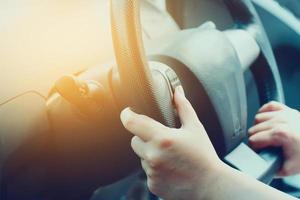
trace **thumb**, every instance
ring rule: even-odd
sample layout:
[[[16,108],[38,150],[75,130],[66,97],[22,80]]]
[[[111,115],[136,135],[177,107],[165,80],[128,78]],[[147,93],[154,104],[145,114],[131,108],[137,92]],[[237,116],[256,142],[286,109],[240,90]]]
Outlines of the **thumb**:
[[[199,120],[196,113],[191,104],[185,96],[184,90],[183,90],[182,86],[178,86],[175,90],[174,98],[174,102],[179,115],[180,120],[183,127],[194,128],[195,126],[199,127],[200,124],[202,128],[202,125]]]

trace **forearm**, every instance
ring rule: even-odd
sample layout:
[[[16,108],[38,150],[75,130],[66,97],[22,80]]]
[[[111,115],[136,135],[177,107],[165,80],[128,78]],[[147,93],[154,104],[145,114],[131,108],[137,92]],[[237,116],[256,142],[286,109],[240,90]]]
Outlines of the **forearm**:
[[[215,177],[214,181],[210,183],[210,187],[206,190],[203,197],[203,193],[198,195],[200,198],[196,200],[210,199],[211,200],[223,200],[227,199],[236,200],[254,200],[252,199],[259,200],[274,199],[289,200],[293,200],[297,199],[275,189],[256,180],[255,179],[244,174],[227,166],[221,168]],[[199,191],[201,192],[201,188]]]

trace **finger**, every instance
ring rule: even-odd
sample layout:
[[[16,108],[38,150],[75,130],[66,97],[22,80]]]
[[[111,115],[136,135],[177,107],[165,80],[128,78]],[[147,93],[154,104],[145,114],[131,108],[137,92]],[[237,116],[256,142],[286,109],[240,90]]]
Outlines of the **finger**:
[[[267,121],[260,123],[252,127],[248,130],[249,135],[251,136],[259,132],[265,131],[272,128],[273,123],[271,122],[273,121]]]
[[[285,162],[282,167],[279,171],[278,173],[277,171],[276,178],[283,178],[290,175],[284,168]]]
[[[249,138],[249,142],[252,148],[256,149],[260,149],[272,146],[273,147],[281,146],[280,142],[277,137],[273,137],[274,130],[272,129],[273,130],[268,130],[260,132],[254,135]]]
[[[145,159],[146,157],[146,152],[145,154],[146,149],[146,145],[147,146],[144,141],[139,138],[138,136],[134,136],[131,141],[131,146],[133,150],[141,159]]]
[[[289,160],[285,160],[285,161],[282,166],[280,170],[277,174],[277,177],[281,178],[284,177],[288,176],[295,175],[297,174],[297,170],[295,170],[295,166],[297,166],[293,161]]]
[[[147,176],[147,177],[151,178],[153,175],[153,171],[149,164],[148,165],[147,161],[142,159],[141,162],[142,167]]]
[[[277,113],[279,112],[277,111],[272,111],[274,112],[270,112],[258,113],[255,117],[255,124],[258,124],[264,122],[268,120],[271,120],[276,114]]]
[[[191,104],[185,96],[182,86],[178,86],[175,90],[174,98],[174,102],[177,109],[182,126],[189,127],[193,126],[196,124],[201,124],[198,118],[196,113]]]
[[[144,115],[137,114],[129,109],[128,107],[121,112],[120,118],[125,128],[133,134],[139,137],[144,141],[148,141],[156,135],[159,134],[166,134],[168,128],[156,121],[151,118]]]
[[[286,106],[285,105],[275,101],[272,101],[264,105],[260,108],[258,112],[260,113],[263,112],[278,111],[284,109]]]
[[[276,178],[283,178],[287,176],[285,172],[284,171],[281,171],[277,172],[275,179]]]

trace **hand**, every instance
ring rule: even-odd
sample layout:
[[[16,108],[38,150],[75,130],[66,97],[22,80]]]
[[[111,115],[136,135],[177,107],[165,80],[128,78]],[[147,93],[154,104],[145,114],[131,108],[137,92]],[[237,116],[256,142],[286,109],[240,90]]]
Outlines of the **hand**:
[[[182,125],[180,129],[169,128],[154,120],[146,116],[137,114],[128,109],[123,110],[121,114],[121,119],[126,129],[127,129],[135,135],[132,139],[131,145],[134,151],[141,159],[142,166],[147,175],[147,183],[150,191],[164,199],[169,199],[176,200],[187,199],[191,200],[196,199],[201,199],[205,195],[205,191],[212,185],[213,180],[218,177],[217,170],[223,164],[218,157],[212,145],[204,128],[198,119],[196,114],[190,103],[185,97],[182,87],[178,87],[175,92],[174,99],[175,103]]]
[[[255,149],[259,149],[271,146],[276,147],[282,147],[284,156],[284,162],[282,168],[278,174],[278,176],[285,176],[294,175],[300,172],[300,113],[297,111],[277,102],[272,102],[263,106],[258,112],[255,118],[255,126],[249,129],[250,138],[249,139],[250,145]]]

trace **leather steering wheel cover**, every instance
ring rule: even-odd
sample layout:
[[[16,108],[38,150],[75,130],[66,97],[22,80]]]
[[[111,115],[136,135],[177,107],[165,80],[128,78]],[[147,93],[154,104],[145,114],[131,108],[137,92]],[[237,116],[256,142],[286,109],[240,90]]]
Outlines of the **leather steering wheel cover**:
[[[284,98],[282,86],[280,77],[275,59],[273,54],[272,49],[266,35],[261,22],[252,4],[249,0],[226,0],[224,1],[227,6],[238,28],[244,29],[251,33],[260,47],[262,52],[256,62],[251,66],[251,70],[253,74],[256,81],[259,94],[260,101],[261,105],[273,100],[278,101],[284,104]]]
[[[127,100],[132,107],[136,112],[140,112],[150,116],[155,119],[167,125],[171,125],[172,120],[161,112],[166,109],[161,107],[160,102],[161,100],[155,89],[154,82],[152,76],[144,50],[142,39],[142,35],[140,17],[140,1],[136,0],[111,0],[111,14],[112,32],[113,42],[117,64],[122,87],[123,90],[125,90],[124,94],[127,94]]]

